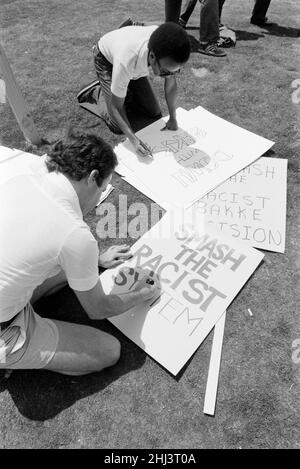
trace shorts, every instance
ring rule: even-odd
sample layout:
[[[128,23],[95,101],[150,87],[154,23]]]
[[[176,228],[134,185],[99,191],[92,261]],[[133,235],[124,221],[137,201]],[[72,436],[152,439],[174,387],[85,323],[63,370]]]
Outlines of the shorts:
[[[43,318],[34,311],[32,306],[29,302],[23,309],[5,329],[0,332],[0,369],[40,369],[45,367],[52,359],[57,349],[59,336],[57,327],[55,323],[49,319]]]

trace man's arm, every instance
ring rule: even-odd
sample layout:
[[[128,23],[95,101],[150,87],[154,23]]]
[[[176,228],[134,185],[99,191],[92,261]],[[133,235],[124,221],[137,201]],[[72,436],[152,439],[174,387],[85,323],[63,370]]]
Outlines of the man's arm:
[[[100,279],[98,281],[94,288],[87,291],[74,291],[80,303],[90,318],[96,320],[100,320],[118,315],[152,298],[159,296],[160,289],[156,281],[153,285],[145,283],[145,277],[139,287],[142,288],[129,292],[117,294],[111,294],[107,295],[103,290]]]
[[[176,77],[173,75],[167,77],[166,76],[164,85],[165,97],[169,112],[169,119],[164,130],[177,130],[178,126],[176,116],[176,106],[177,90],[177,86]]]
[[[119,127],[124,134],[129,140],[129,141],[133,141],[136,137],[132,129],[127,116],[126,113],[124,104],[125,102],[125,98],[122,98],[112,94],[111,104],[114,117]]]
[[[111,102],[112,110],[114,117],[117,122],[119,127],[124,134],[128,139],[137,153],[143,156],[148,156],[151,152],[150,148],[136,136],[132,129],[126,114],[124,103],[125,99],[112,94],[112,98]]]

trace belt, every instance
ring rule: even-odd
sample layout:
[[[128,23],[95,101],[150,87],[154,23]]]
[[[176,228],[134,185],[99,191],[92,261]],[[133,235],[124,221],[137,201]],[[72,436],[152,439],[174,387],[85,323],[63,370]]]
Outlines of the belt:
[[[0,322],[0,331],[2,331],[6,329],[13,321],[15,318],[15,316],[13,317],[9,320],[4,322]]]

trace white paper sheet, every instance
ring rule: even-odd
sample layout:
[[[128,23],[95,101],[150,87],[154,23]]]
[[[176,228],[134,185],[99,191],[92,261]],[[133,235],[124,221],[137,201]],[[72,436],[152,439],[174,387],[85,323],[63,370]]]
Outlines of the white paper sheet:
[[[263,157],[241,171],[207,194],[194,205],[194,209],[204,216],[206,223],[224,234],[229,235],[254,247],[283,253],[285,248],[286,210],[287,170],[287,160]]]
[[[263,258],[263,254],[243,244],[239,244],[231,238],[227,238],[213,232],[196,232],[187,224],[180,229],[172,217],[172,212],[168,212],[148,233],[138,240],[132,248],[134,257],[118,268],[105,271],[100,278],[106,293],[127,291],[133,288],[138,272],[155,272],[160,276],[162,288],[162,297],[152,305],[148,304],[139,305],[123,314],[109,319],[115,326],[173,374],[176,375],[199,346]]]
[[[103,202],[109,195],[114,189],[114,187],[110,184],[108,184],[106,191],[103,192],[100,197],[99,201],[96,206],[100,206],[98,205]]]
[[[177,111],[179,131],[160,131],[166,122],[163,118],[138,132],[137,135],[152,148],[153,157],[137,157],[128,141],[118,145],[115,150],[121,164],[117,172],[126,172],[125,166],[130,171],[123,175],[128,179],[133,172],[135,178],[140,180],[143,185],[152,191],[156,202],[162,206],[168,205],[189,206],[208,192],[237,172],[257,159],[274,144],[270,141],[258,136],[226,121],[199,107],[189,112],[181,109]]]

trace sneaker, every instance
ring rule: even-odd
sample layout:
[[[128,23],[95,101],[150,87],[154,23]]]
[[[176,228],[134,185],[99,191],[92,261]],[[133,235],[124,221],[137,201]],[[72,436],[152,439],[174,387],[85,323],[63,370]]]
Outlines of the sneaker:
[[[217,42],[217,46],[223,48],[235,47],[235,45],[230,38],[226,38],[220,37]]]
[[[217,42],[218,47],[235,47],[236,43],[236,34],[233,30],[229,29],[226,25],[220,24],[219,29],[219,33],[220,37]]]
[[[95,80],[80,91],[77,95],[77,99],[80,106],[84,109],[101,118],[103,114],[105,114],[106,110],[106,106],[104,100],[105,99],[101,99],[102,94],[100,85],[98,80]]]
[[[98,90],[98,95],[99,93],[98,87],[100,89],[100,85],[98,80],[94,80],[94,81],[90,83],[86,86],[80,90],[80,91],[77,95],[77,99],[79,103],[88,102],[92,103],[97,102],[97,95],[96,91]]]
[[[132,26],[133,25],[133,21],[130,17],[128,18],[121,23],[118,27],[118,29],[128,26]]]
[[[136,20],[134,20],[130,17],[129,17],[121,23],[118,27],[118,29],[128,26],[144,26],[145,24]]]
[[[77,95],[77,99],[80,106],[84,109],[101,119],[113,133],[122,135],[122,131],[112,125],[108,114],[106,105],[99,82],[98,80],[95,80],[80,91]]]
[[[227,55],[225,52],[218,47],[217,43],[213,42],[215,43],[203,44],[200,43],[197,50],[199,53],[211,56],[219,57],[223,57]]]

